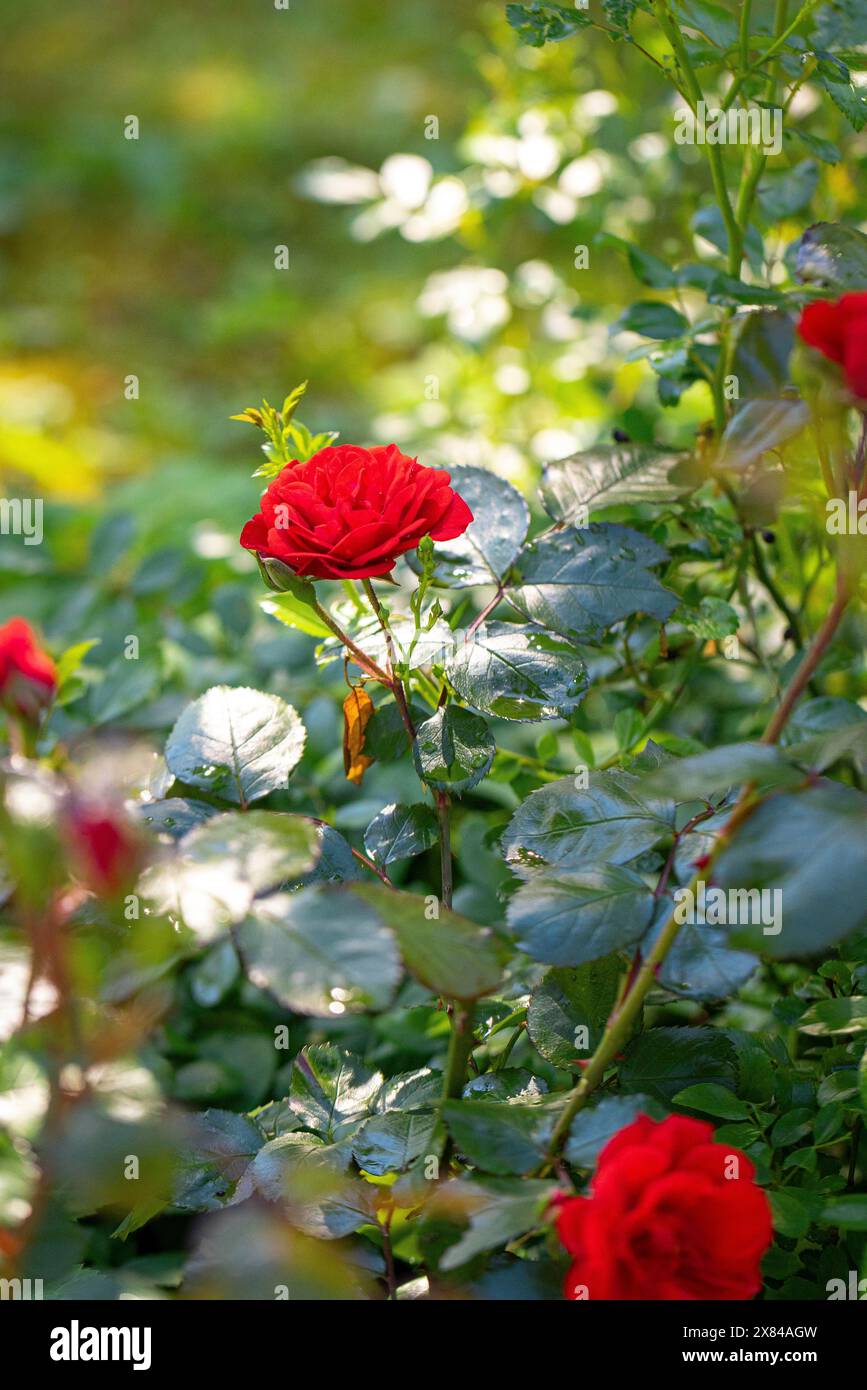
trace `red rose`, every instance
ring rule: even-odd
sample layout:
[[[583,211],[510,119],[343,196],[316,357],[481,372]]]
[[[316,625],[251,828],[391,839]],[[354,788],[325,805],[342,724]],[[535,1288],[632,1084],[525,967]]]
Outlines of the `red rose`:
[[[848,387],[857,398],[867,400],[867,293],[850,293],[835,301],[817,301],[805,306],[798,324],[798,332],[803,341],[843,368]]]
[[[713,1142],[714,1129],[706,1122],[673,1115],[658,1123],[642,1115],[612,1138],[600,1154],[590,1196],[564,1199],[557,1215],[557,1233],[573,1259],[563,1290],[568,1299],[623,1300],[742,1300],[752,1298],[761,1288],[759,1263],[772,1238],[769,1203],[764,1192],[755,1184],[753,1164],[738,1150]]]
[[[52,702],[57,689],[57,672],[53,661],[41,648],[31,627],[23,618],[15,617],[0,628],[0,705],[9,712],[35,723],[41,711]]]
[[[452,489],[447,471],[428,467],[402,454],[395,445],[366,448],[346,445],[325,448],[304,463],[288,463],[262,496],[261,511],[244,526],[240,544],[262,556],[276,558],[300,576],[315,578],[366,578],[390,573],[398,556],[417,547],[425,535],[442,542],[463,534],[473,518],[469,507]]]
[[[143,862],[143,842],[137,831],[118,808],[82,803],[75,801],[65,817],[64,833],[73,869],[80,881],[100,897],[114,897],[137,876]]]

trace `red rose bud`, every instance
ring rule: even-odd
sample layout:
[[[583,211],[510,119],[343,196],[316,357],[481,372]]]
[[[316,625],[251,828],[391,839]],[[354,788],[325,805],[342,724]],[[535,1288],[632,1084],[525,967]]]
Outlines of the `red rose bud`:
[[[867,293],[851,293],[843,296],[837,301],[816,301],[803,308],[798,324],[798,333],[803,341],[843,368],[845,380],[852,394],[862,400],[867,400]]]
[[[109,898],[117,897],[137,876],[143,864],[143,842],[137,830],[117,808],[85,804],[75,802],[66,816],[64,830],[71,866],[76,876],[86,887],[99,896]]]
[[[57,672],[54,662],[40,646],[30,625],[23,618],[15,617],[0,628],[0,705],[9,713],[20,717],[33,724],[37,723],[42,712],[53,701],[57,687]]]
[[[563,1290],[569,1300],[747,1300],[761,1290],[760,1261],[772,1239],[770,1207],[764,1191],[755,1184],[753,1164],[742,1152],[714,1141],[713,1126],[703,1121],[673,1115],[658,1124],[643,1114],[611,1138],[599,1157],[590,1195],[561,1202],[556,1220],[558,1235],[573,1259]]]
[[[346,445],[325,448],[304,463],[289,463],[263,493],[260,512],[245,525],[240,538],[242,547],[284,563],[297,575],[313,578],[354,579],[385,575],[391,571],[398,556],[415,548],[427,534],[436,542],[460,537],[474,518],[468,506],[450,486],[450,473],[423,465],[401,453],[395,445],[366,448]]]

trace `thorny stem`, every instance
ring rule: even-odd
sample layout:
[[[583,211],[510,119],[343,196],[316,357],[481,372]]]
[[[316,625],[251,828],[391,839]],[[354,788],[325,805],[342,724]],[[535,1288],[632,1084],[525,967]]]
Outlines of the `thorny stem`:
[[[441,896],[443,905],[447,910],[452,908],[452,866],[450,820],[450,800],[447,792],[440,790],[436,792],[436,806],[439,829],[441,869]]]
[[[395,700],[411,745],[415,742],[416,733],[409,709],[403,682],[394,673],[397,662],[393,635],[385,612],[381,605],[370,580],[366,578],[361,582],[379,623],[384,636],[388,653],[390,674],[388,678],[388,683],[393,692]]]
[[[356,662],[363,671],[372,678],[377,680],[389,688],[393,688],[393,679],[365,654],[342,629],[327,609],[315,601],[315,610],[322,621],[343,644],[352,655]]]
[[[352,848],[352,855],[361,863],[378,877],[384,884],[390,888],[394,887],[385,870],[376,865],[375,862],[356,849]]]

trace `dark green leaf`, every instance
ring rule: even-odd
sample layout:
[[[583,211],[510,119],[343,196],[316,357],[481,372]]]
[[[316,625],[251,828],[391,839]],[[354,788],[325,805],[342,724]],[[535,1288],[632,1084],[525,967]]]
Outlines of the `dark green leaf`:
[[[498,1183],[461,1183],[459,1195],[454,1189],[454,1183],[446,1191],[447,1199],[460,1202],[460,1210],[469,1217],[469,1228],[457,1243],[449,1247],[440,1261],[440,1268],[445,1271],[457,1269],[478,1254],[502,1246],[542,1224],[547,1207],[557,1188],[549,1182],[502,1180]]]
[[[562,870],[575,870],[601,863],[626,864],[675,832],[675,801],[648,792],[647,779],[628,771],[613,769],[587,773],[588,786],[584,787],[580,778],[566,777],[534,791],[516,810],[502,840],[508,864],[521,876],[531,875],[535,870],[550,866]]]
[[[480,716],[455,705],[446,705],[418,728],[413,753],[417,773],[431,788],[459,793],[474,787],[486,775],[493,761],[496,747],[486,721]]]
[[[364,882],[347,891],[370,907],[394,932],[407,967],[420,981],[436,993],[452,998],[470,1000],[492,991],[500,983],[501,973],[499,955],[490,931],[443,907],[433,898],[421,898],[413,894],[392,890],[384,886]]]
[[[444,1119],[455,1145],[471,1164],[483,1171],[496,1174],[527,1174],[544,1159],[555,1119],[551,1112],[540,1107],[482,1101],[448,1101],[443,1108]]]
[[[593,1107],[580,1111],[572,1122],[565,1149],[565,1158],[573,1166],[584,1169],[593,1169],[601,1151],[615,1134],[635,1120],[640,1113],[648,1113],[655,1106],[645,1096],[631,1096],[605,1097]]]
[[[471,465],[457,465],[450,468],[452,486],[470,507],[474,520],[461,537],[436,544],[436,579],[452,588],[499,582],[515,559],[526,536],[529,524],[529,510],[523,497],[510,483],[489,470]]]
[[[739,1072],[737,1052],[730,1038],[720,1031],[709,1027],[656,1027],[640,1035],[629,1044],[621,1069],[621,1083],[626,1092],[646,1092],[667,1103],[686,1087],[701,1081],[728,1087],[734,1092],[737,1088]]]
[[[820,222],[807,229],[797,244],[795,262],[797,277],[806,283],[839,293],[851,290],[867,290],[867,237],[854,227],[834,223]]]
[[[413,805],[393,804],[384,808],[367,827],[364,837],[365,849],[369,855],[383,865],[420,854],[437,841],[438,831],[436,816],[430,805],[418,803]]]
[[[567,717],[577,708],[587,689],[587,673],[582,658],[567,642],[536,627],[491,622],[479,629],[470,640],[458,648],[446,667],[447,675],[462,698],[481,711],[502,718],[516,720],[534,720]]]
[[[312,885],[291,894],[280,894],[258,900],[235,934],[248,978],[295,1012],[327,1017],[367,1008],[386,1008],[401,974],[396,942],[378,914],[354,896],[352,888]]]
[[[616,1001],[623,970],[622,962],[614,955],[573,968],[565,967],[548,970],[531,996],[527,1017],[527,1027],[532,1042],[541,1055],[556,1066],[566,1068],[574,1066],[579,1059],[587,1060],[595,1050]],[[586,1036],[576,1034],[579,1028],[586,1029]]]
[[[753,903],[748,921],[739,920],[731,933],[734,944],[755,947],[777,957],[805,956],[827,948],[867,924],[867,862],[863,850],[867,828],[867,797],[852,788],[830,783],[795,793],[780,794],[765,801],[743,825],[715,864],[714,881],[725,889],[762,890],[781,895],[774,900],[781,904],[781,930],[773,930],[774,923],[759,924]]]
[[[668,559],[665,551],[654,542],[630,528],[608,523],[594,523],[580,530],[572,528],[553,533],[527,545],[518,560],[516,586],[506,595],[528,619],[574,640],[599,637],[611,624],[641,611],[663,622],[672,615],[678,599],[662,587],[649,568]]]
[[[574,872],[554,871],[537,874],[519,888],[508,904],[507,920],[520,948],[536,959],[557,965],[578,965],[632,946],[639,941],[647,929],[654,907],[653,896],[644,881],[630,869],[613,865],[604,865],[596,869],[588,868]]]
[[[626,444],[589,450],[549,464],[544,469],[540,494],[545,509],[554,520],[572,524],[586,522],[590,510],[615,505],[670,501],[689,489],[690,483],[673,479],[671,474],[684,460],[684,453],[642,444]]]
[[[682,336],[689,328],[689,322],[682,314],[670,305],[661,301],[641,301],[633,304],[623,313],[613,326],[615,332],[630,331],[655,340],[665,340]]]

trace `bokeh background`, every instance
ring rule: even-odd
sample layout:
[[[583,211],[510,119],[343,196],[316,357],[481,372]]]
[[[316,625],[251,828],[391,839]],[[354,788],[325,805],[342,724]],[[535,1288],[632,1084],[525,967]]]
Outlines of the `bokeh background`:
[[[0,491],[45,501],[44,543],[0,534],[0,620],[19,612],[36,622],[56,655],[81,642],[92,643],[53,730],[68,742],[109,725],[163,735],[189,698],[212,684],[259,681],[305,709],[324,689],[306,637],[281,629],[259,610],[260,578],[236,538],[258,499],[259,434],[230,415],[310,380],[300,414],[306,425],[360,443],[395,441],[428,463],[479,463],[506,476],[533,499],[541,464],[626,431],[632,438],[691,446],[711,406],[701,381],[663,409],[642,338],[617,330],[617,318],[633,300],[648,298],[613,239],[624,238],[675,262],[712,250],[697,231],[713,202],[703,150],[674,144],[676,98],[646,54],[593,31],[538,49],[520,44],[499,3],[319,4],[190,0],[161,8],[130,0],[108,7],[36,0],[4,25],[0,156]],[[867,143],[809,85],[800,92],[785,126],[839,141],[846,158],[821,166],[811,205],[766,236],[763,275],[783,282],[787,249],[814,218],[863,224],[867,211],[858,177]],[[337,744],[334,700],[320,702],[322,749]],[[719,738],[697,705],[688,731]],[[636,39],[662,51],[650,21],[638,20]],[[335,763],[333,798],[354,796]],[[140,641],[140,660],[123,659],[130,634]],[[683,308],[700,313],[698,291],[684,290]],[[757,25],[770,16],[769,0],[753,8]]]

